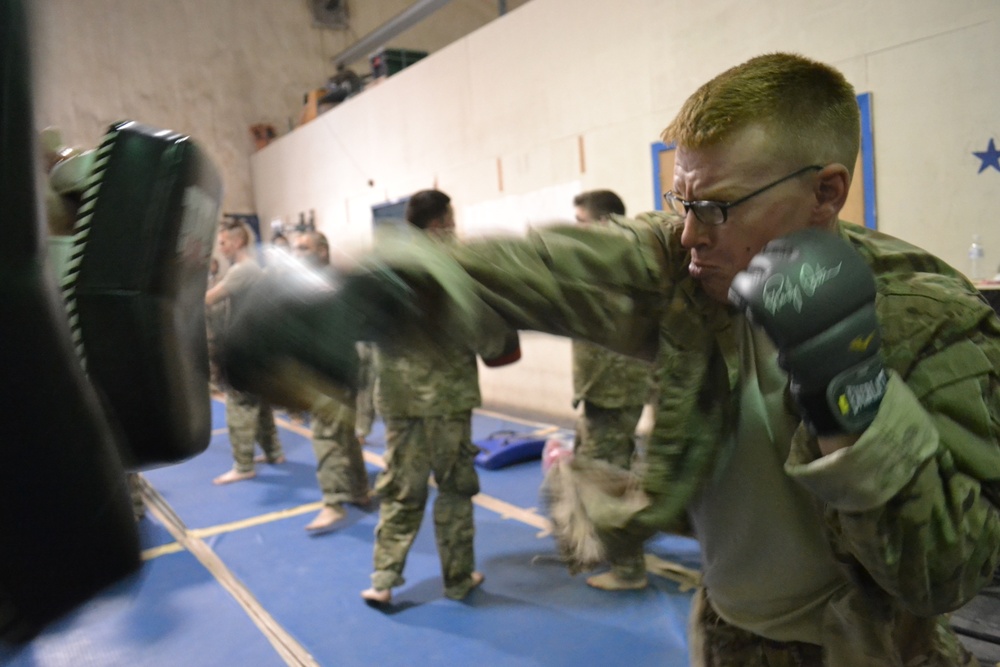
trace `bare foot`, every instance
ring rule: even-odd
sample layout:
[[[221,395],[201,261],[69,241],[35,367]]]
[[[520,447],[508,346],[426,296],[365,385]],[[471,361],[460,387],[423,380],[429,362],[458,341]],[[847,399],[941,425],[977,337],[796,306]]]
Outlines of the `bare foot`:
[[[454,600],[462,600],[473,590],[481,585],[485,577],[481,572],[475,571],[471,573],[469,578],[468,587],[461,595],[453,594],[449,594],[449,591],[445,590],[445,596]]]
[[[587,578],[586,583],[590,586],[602,590],[610,591],[621,590],[640,590],[646,588],[648,584],[648,579],[644,576],[641,579],[631,580],[622,579],[614,573],[609,571],[604,573]]]
[[[305,530],[314,535],[323,534],[332,530],[337,526],[335,525],[346,517],[346,513],[341,506],[336,507],[327,505],[323,507],[310,523],[305,526]]]
[[[380,589],[370,588],[361,592],[361,597],[368,603],[372,605],[379,606],[385,605],[391,603],[391,589]]]
[[[274,459],[269,459],[266,454],[261,454],[254,457],[254,463],[265,463],[277,465],[278,464],[282,464],[286,462],[286,458],[283,454]]]
[[[256,472],[252,470],[247,472],[240,472],[232,469],[213,479],[213,484],[218,485],[222,485],[247,480],[256,477]]]

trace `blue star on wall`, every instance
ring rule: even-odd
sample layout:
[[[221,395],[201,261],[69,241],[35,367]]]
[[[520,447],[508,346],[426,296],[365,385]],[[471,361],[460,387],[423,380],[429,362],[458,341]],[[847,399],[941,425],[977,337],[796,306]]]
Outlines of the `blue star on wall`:
[[[982,152],[973,152],[974,155],[981,160],[981,165],[977,173],[980,173],[991,167],[1000,172],[1000,150],[997,149],[993,138],[990,138],[987,150]]]

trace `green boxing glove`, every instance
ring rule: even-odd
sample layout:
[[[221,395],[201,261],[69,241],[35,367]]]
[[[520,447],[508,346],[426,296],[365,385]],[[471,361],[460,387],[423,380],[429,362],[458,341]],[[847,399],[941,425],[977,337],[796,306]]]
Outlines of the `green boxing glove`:
[[[384,267],[376,267],[356,274],[336,275],[333,271],[318,273],[304,269],[265,277],[258,281],[242,299],[220,341],[218,360],[223,377],[232,388],[257,394],[277,404],[296,409],[307,409],[319,394],[343,396],[357,390],[358,360],[355,343],[360,340],[378,340],[381,333],[400,328],[401,324],[419,317],[420,309],[412,292],[392,271]]]
[[[233,388],[262,396],[277,405],[297,409],[311,409],[324,395],[343,400],[358,388],[358,362],[355,343],[361,340],[387,346],[429,345],[448,339],[462,341],[461,336],[442,328],[436,315],[444,298],[443,290],[428,274],[410,270],[408,279],[384,262],[370,261],[347,273],[330,269],[320,272],[294,265],[259,280],[239,301],[226,331],[220,337],[217,359],[223,378]],[[516,331],[510,330],[492,356],[483,360],[489,366],[505,365],[519,359],[520,349]],[[415,289],[407,280],[417,283]]]
[[[780,366],[789,373],[791,393],[800,407],[804,421],[817,436],[861,432],[873,421],[885,391],[888,379],[880,352],[881,337],[875,309],[876,288],[872,272],[860,255],[847,243],[832,233],[816,229],[805,229],[769,242],[734,279],[729,292],[729,301],[745,311],[751,322],[762,327],[778,348]]]

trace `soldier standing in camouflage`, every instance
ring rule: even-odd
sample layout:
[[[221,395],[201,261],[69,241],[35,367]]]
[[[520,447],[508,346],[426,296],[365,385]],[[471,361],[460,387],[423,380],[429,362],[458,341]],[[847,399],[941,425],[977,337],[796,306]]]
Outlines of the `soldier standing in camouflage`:
[[[636,452],[635,431],[652,386],[650,363],[622,355],[585,341],[573,340],[572,345],[573,361],[574,409],[582,403],[583,411],[577,422],[574,449],[575,456],[602,460],[624,469],[630,469]],[[605,590],[633,590],[646,588],[647,582],[643,551],[641,547],[628,549],[629,553],[609,554],[612,570],[587,578],[588,585]],[[609,190],[593,190],[578,194],[573,201],[577,223],[585,224],[613,225],[610,215],[626,215],[624,203],[617,194]]]
[[[480,490],[474,463],[476,449],[471,440],[471,410],[480,404],[477,361],[473,352],[460,348],[441,350],[422,348],[407,349],[376,347],[375,356],[378,387],[377,404],[386,426],[386,468],[379,475],[375,490],[381,498],[380,519],[375,531],[373,586],[360,594],[371,604],[388,604],[391,599],[391,589],[405,583],[402,575],[407,555],[420,526],[428,496],[429,474],[433,472],[438,489],[434,505],[434,526],[446,597],[460,600],[483,581],[483,575],[474,569],[474,534],[472,497]],[[450,239],[454,229],[454,216],[448,195],[435,189],[416,192],[407,203],[406,221],[434,238]]]
[[[347,515],[344,504],[348,503],[364,507],[370,504],[367,473],[361,445],[355,433],[355,412],[351,406],[341,405],[333,415],[313,414],[311,419],[312,429],[311,443],[317,460],[317,480],[323,495],[324,505],[310,523],[305,526],[305,530],[314,535],[324,534],[334,529]],[[308,231],[295,236],[292,253],[317,271],[327,271],[329,264],[329,242],[322,232]]]
[[[254,455],[255,441],[261,445],[266,462],[276,464],[284,463],[285,459],[282,446],[277,434],[271,405],[258,396],[230,388],[227,392],[226,417],[234,461],[234,468],[213,479],[213,484],[220,485],[246,480],[256,476]],[[219,250],[230,263],[230,267],[219,282],[206,292],[205,301],[206,307],[212,307],[228,299],[230,313],[235,312],[241,298],[262,275],[262,270],[250,253],[252,233],[246,225],[238,221],[227,220],[223,222],[218,235]]]

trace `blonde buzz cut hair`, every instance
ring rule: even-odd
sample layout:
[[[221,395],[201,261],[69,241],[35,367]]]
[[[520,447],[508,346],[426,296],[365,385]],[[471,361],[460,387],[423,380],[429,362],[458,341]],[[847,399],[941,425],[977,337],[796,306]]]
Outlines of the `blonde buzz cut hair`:
[[[775,53],[755,57],[723,72],[704,84],[686,100],[678,114],[661,135],[663,142],[685,148],[696,149],[718,144],[737,131],[752,126],[762,126],[775,140],[775,155],[788,156],[791,163],[816,164],[841,163],[852,173],[860,147],[860,113],[853,87],[839,71],[830,66],[795,54]]]

